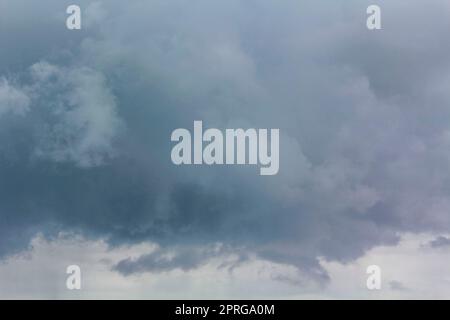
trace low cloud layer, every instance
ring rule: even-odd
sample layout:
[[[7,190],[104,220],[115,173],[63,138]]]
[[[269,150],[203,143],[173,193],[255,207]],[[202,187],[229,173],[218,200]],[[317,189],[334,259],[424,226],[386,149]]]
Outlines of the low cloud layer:
[[[450,246],[450,239],[444,236],[440,236],[435,239],[429,242],[430,247],[435,248],[444,248]]]

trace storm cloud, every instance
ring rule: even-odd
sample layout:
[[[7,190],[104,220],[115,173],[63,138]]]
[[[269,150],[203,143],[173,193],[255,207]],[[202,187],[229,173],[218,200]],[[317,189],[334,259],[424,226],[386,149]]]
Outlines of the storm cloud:
[[[295,266],[322,282],[329,278],[317,260],[347,262],[356,259],[375,246],[397,244],[401,232],[447,233],[450,229],[450,45],[448,41],[450,6],[446,0],[376,1],[383,8],[383,30],[369,31],[366,27],[366,7],[374,1],[188,1],[79,1],[85,23],[79,32],[65,29],[65,8],[73,2],[46,0],[30,7],[30,1],[0,1],[0,254],[4,257],[26,248],[38,232],[51,239],[61,231],[78,233],[93,239],[105,239],[112,246],[153,241],[160,249],[136,259],[126,257],[113,268],[123,274],[195,268],[217,253],[200,248],[218,244],[272,261]],[[202,120],[206,128],[280,128],[280,172],[274,177],[261,177],[252,167],[176,167],[170,162],[171,132],[177,128],[191,128],[194,120]],[[175,252],[170,259],[164,255]]]

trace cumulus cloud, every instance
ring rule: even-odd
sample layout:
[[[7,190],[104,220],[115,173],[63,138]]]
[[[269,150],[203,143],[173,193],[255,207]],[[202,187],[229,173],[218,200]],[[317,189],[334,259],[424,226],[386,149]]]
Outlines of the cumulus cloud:
[[[58,67],[42,61],[30,67],[32,76],[37,82],[33,84],[33,89],[38,97],[45,90],[45,98],[48,98],[49,92],[53,91],[59,94],[50,102],[53,109],[49,111],[54,120],[43,133],[43,137],[37,148],[37,156],[46,157],[58,162],[69,161],[83,167],[88,167],[102,164],[105,158],[114,156],[113,142],[121,128],[123,124],[117,114],[117,108],[114,96],[107,86],[105,77],[100,73],[90,68],[85,67],[68,69]]]
[[[39,132],[34,133],[36,142],[35,149],[35,155],[57,162],[71,162],[78,166],[85,167],[97,166],[103,163],[105,159],[113,157],[115,153],[113,145],[115,140],[124,127],[117,111],[116,99],[107,85],[106,79],[100,72],[88,67],[62,67],[42,61],[32,65],[29,69],[30,82],[21,89],[12,86],[6,78],[0,79],[0,115],[7,113],[24,116],[29,110],[31,105],[37,106],[34,114],[30,115],[34,122],[33,126],[38,128]]]
[[[5,110],[23,110],[24,117],[0,118],[0,174],[7,178],[0,181],[0,215],[9,223],[0,225],[0,254],[5,255],[25,248],[36,231],[51,237],[61,230],[75,231],[92,238],[105,238],[111,246],[150,241],[158,244],[162,250],[131,259],[124,257],[115,269],[125,274],[176,268],[190,270],[203,265],[215,253],[198,249],[217,242],[275,263],[290,265],[321,284],[332,279],[321,260],[348,264],[379,245],[397,245],[403,232],[444,234],[450,229],[449,196],[450,148],[448,94],[450,48],[445,30],[450,28],[446,1],[382,1],[384,29],[373,33],[365,28],[366,10],[371,1],[336,1],[325,5],[315,1],[224,1],[220,3],[180,1],[135,1],[131,3],[116,1],[79,2],[87,11],[89,24],[79,32],[64,31],[64,10],[52,0],[42,4],[32,23],[42,23],[36,31],[25,18],[16,41],[2,41],[6,46],[0,53],[0,72],[14,75],[14,86],[4,81],[0,90],[0,101],[7,101]],[[174,167],[170,161],[170,133],[178,127],[190,128],[200,118],[207,128],[281,128],[280,173],[267,179],[259,176],[249,167]],[[23,2],[19,1],[0,12],[0,20],[13,24],[20,23],[8,18]],[[30,41],[42,36],[44,45]],[[10,36],[0,30],[0,40]],[[174,257],[165,257],[177,248]]]
[[[24,115],[29,109],[30,103],[30,99],[26,93],[22,90],[11,85],[7,79],[1,77],[0,82],[0,116],[6,113],[12,113],[18,115]]]
[[[221,256],[223,256],[228,252],[219,245],[212,245],[214,246],[202,247],[185,247],[166,249],[159,248],[147,254],[144,254],[135,259],[129,258],[121,260],[115,265],[113,269],[125,275],[129,275],[135,273],[150,272],[154,273],[171,271],[177,269],[187,271],[198,268],[207,263],[212,259]],[[238,257],[237,262],[243,261]]]

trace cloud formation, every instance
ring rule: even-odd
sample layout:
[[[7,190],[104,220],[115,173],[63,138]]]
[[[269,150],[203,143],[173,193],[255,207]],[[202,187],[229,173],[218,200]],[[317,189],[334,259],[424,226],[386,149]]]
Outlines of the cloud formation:
[[[444,236],[440,236],[435,239],[429,242],[429,246],[433,248],[439,248],[446,247],[450,246],[450,239]]]
[[[25,92],[11,85],[7,79],[3,78],[4,79],[0,79],[0,116],[6,113],[12,113],[18,115],[24,115],[28,111],[30,104],[30,99]]]
[[[125,258],[114,267],[124,274],[197,267],[214,255],[208,251],[191,255],[198,248],[218,244],[274,262],[295,266],[321,283],[330,280],[319,260],[351,262],[375,246],[397,244],[402,232],[446,233],[450,227],[450,184],[449,67],[450,47],[446,30],[450,29],[448,1],[379,1],[383,9],[384,29],[373,33],[365,28],[367,1],[336,1],[330,3],[287,1],[180,1],[97,1],[94,5],[80,0],[88,22],[79,33],[64,30],[64,2],[47,0],[34,12],[25,10],[19,14],[35,19],[10,19],[25,2],[20,0],[12,4],[1,1],[0,19],[8,28],[0,28],[0,39],[5,48],[0,53],[0,155],[0,216],[0,254],[5,255],[24,249],[38,231],[51,238],[61,230],[79,232],[89,238],[106,238],[111,246],[148,241],[156,242],[162,250],[130,261]],[[174,167],[170,160],[170,134],[173,129],[190,127],[194,120],[202,120],[205,126],[220,128],[280,128],[280,172],[276,177],[260,177],[250,168]],[[178,252],[169,260],[164,255],[173,251]],[[22,28],[6,33],[22,22]],[[18,41],[6,41],[14,36]]]
[[[114,156],[113,141],[123,125],[117,114],[115,98],[107,87],[105,78],[101,73],[86,67],[69,69],[61,68],[42,61],[31,66],[31,76],[34,81],[31,88],[37,100],[45,92],[44,99],[55,96],[51,101],[48,113],[52,118],[50,123],[44,123],[48,127],[43,133],[43,137],[36,150],[38,156],[47,157],[57,162],[66,161],[72,162],[79,166],[86,167],[101,165],[105,159]]]

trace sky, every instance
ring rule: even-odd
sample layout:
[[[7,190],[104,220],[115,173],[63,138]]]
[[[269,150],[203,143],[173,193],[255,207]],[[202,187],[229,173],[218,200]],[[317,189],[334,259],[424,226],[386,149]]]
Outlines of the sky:
[[[122,1],[0,0],[0,298],[52,299],[105,298],[202,298],[345,299],[450,298],[450,271],[445,270],[450,253],[450,44],[447,40],[450,27],[450,3],[445,0],[348,0],[322,1],[229,0],[225,1],[149,0]],[[192,129],[195,120],[202,120],[204,128],[278,128],[280,132],[280,165],[278,175],[262,176],[253,166],[175,166],[171,160],[171,132],[178,128]],[[366,267],[376,264],[382,269],[382,290],[366,289]],[[67,265],[79,265],[82,273],[82,290],[66,289]],[[67,7],[73,3],[81,7],[82,30],[66,29]],[[368,30],[366,8],[373,3],[381,7],[382,30]]]

